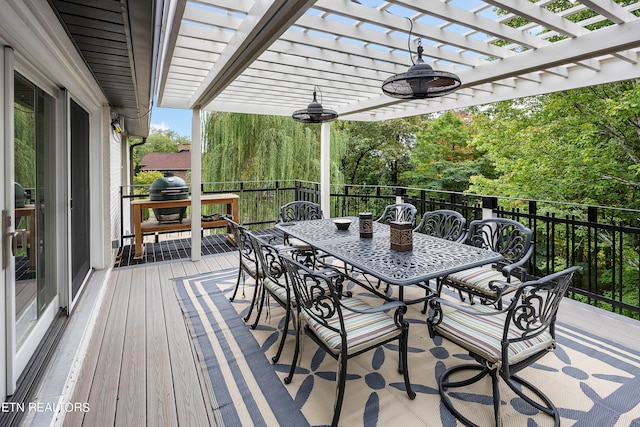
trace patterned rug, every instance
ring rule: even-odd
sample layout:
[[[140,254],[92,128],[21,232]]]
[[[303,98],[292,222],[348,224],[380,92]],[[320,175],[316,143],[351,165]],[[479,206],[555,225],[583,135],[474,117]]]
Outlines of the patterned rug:
[[[276,303],[272,304],[256,330],[251,330],[242,320],[248,309],[253,293],[253,283],[250,278],[231,304],[228,299],[236,283],[237,269],[176,279],[176,291],[199,355],[202,368],[210,382],[211,400],[220,425],[317,426],[330,424],[333,412],[337,363],[308,339],[304,340],[301,360],[291,384],[285,385],[283,381],[288,372],[293,351],[294,331],[290,330],[280,364],[269,363],[277,348],[283,311]],[[397,370],[397,345],[389,344],[349,360],[345,400],[339,424],[347,426],[454,426],[459,425],[440,401],[436,380],[447,367],[468,362],[469,358],[459,347],[438,338],[434,340],[429,337],[424,317],[417,307],[410,307],[406,317],[410,322],[409,357],[410,380],[417,397],[410,401],[405,393],[402,376]],[[581,330],[570,329],[557,323],[558,349],[520,373],[544,391],[558,407],[562,418],[561,425],[586,426],[640,426],[640,355]],[[504,386],[501,390],[505,426],[553,426],[551,418],[530,407]],[[471,390],[456,394],[458,408],[480,425],[493,425],[491,388],[488,380]],[[353,294],[375,303],[373,296],[352,285]]]

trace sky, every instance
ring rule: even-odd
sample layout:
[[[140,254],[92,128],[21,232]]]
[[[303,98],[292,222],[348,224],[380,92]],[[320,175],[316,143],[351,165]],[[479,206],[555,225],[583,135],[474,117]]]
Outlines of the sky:
[[[170,130],[175,132],[179,135],[191,138],[191,127],[192,111],[187,109],[160,108],[154,106],[151,113],[151,127],[166,130]]]

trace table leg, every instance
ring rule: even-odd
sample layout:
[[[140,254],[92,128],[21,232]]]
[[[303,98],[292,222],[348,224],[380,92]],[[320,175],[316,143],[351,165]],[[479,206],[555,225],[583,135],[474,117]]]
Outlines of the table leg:
[[[143,238],[141,229],[142,215],[142,209],[136,205],[133,210],[134,222],[134,234],[135,246],[134,259],[143,259]]]

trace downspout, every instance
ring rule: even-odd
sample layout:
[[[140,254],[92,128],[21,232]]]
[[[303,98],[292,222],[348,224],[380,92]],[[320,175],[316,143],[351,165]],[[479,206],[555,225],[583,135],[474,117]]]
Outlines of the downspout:
[[[143,137],[141,142],[133,144],[129,146],[129,155],[130,173],[130,177],[129,175],[130,180],[129,185],[132,186],[133,184],[134,171],[133,152],[134,148],[135,148],[144,144],[147,142],[147,138]]]
[[[129,146],[129,171],[130,173],[129,178],[128,189],[133,193],[132,189],[134,177],[134,170],[133,151],[137,146],[141,146],[147,142],[147,138],[143,137],[141,142],[133,144]],[[123,218],[121,218],[120,225],[120,233],[121,247],[124,243],[123,239],[124,233],[124,227]],[[125,192],[121,192],[120,196],[121,204],[121,212],[123,217],[124,201]],[[133,218],[133,212],[131,207],[129,203],[129,218]],[[126,196],[131,195],[128,190]],[[131,224],[129,224],[130,229],[132,229]]]

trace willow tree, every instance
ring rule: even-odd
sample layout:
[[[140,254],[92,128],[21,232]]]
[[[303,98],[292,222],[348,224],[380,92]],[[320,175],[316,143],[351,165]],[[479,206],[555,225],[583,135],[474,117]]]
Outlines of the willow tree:
[[[203,121],[203,181],[210,182],[297,180],[320,181],[320,125],[303,125],[288,117],[231,113],[211,113],[206,115]],[[342,155],[344,151],[340,129],[332,130],[332,159]],[[331,161],[332,182],[342,182],[342,175],[336,161]]]

